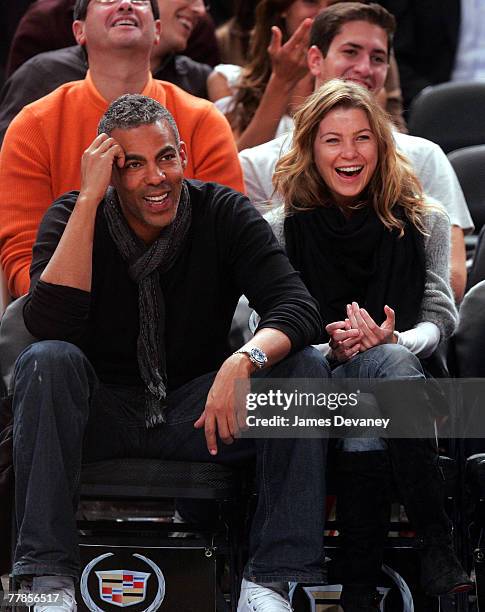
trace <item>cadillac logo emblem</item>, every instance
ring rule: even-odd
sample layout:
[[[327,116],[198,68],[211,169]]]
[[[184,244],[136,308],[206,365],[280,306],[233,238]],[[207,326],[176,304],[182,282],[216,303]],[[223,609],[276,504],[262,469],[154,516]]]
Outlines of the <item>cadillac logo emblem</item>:
[[[104,601],[120,607],[127,607],[144,601],[146,593],[146,583],[151,574],[149,573],[143,573],[126,570],[109,570],[105,571],[96,571],[99,581],[99,586],[100,598]]]
[[[143,609],[143,612],[157,612],[165,596],[165,580],[159,567],[151,560],[141,554],[132,554],[146,564],[153,572],[134,571],[117,568],[95,572],[99,582],[99,598],[103,601],[118,607],[126,607],[140,604],[145,601],[148,581],[154,574],[158,582],[157,592],[153,602]],[[113,553],[105,553],[92,560],[85,568],[81,577],[80,586],[80,591],[86,605],[91,612],[104,612],[95,602],[89,592],[88,579],[94,567],[107,558],[114,556]]]

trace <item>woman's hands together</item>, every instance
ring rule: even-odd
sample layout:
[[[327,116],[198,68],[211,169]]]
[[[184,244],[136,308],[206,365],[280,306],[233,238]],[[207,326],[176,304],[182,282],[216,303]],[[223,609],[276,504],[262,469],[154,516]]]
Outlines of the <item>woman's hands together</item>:
[[[358,329],[361,335],[360,340],[360,352],[379,345],[389,343],[396,343],[397,339],[394,333],[395,327],[395,313],[393,309],[388,306],[384,306],[384,313],[386,317],[383,323],[379,326],[364,308],[360,308],[357,302],[347,305],[347,316],[350,322],[352,329]]]
[[[364,308],[360,308],[357,301],[347,305],[347,317],[345,321],[340,321],[328,324],[326,330],[330,337],[331,357],[340,362],[345,362],[359,352],[363,352],[375,346],[388,343],[396,343],[397,339],[395,333],[395,311],[387,305],[384,307],[385,321],[379,326]]]
[[[360,351],[360,330],[351,328],[350,320],[346,319],[345,321],[339,321],[328,324],[325,328],[330,337],[329,344],[331,351],[330,357],[342,363],[348,360]]]

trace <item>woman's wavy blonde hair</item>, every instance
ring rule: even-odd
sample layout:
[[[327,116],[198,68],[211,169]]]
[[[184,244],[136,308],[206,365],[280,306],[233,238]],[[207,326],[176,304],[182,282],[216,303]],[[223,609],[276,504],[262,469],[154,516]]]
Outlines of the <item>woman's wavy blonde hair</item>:
[[[335,202],[328,187],[321,177],[314,160],[314,144],[321,120],[330,112],[338,108],[352,108],[364,110],[377,143],[378,153],[377,165],[361,200],[354,205],[355,209],[371,204],[382,223],[389,229],[398,229],[400,237],[404,232],[404,221],[396,216],[396,206],[400,206],[411,223],[424,233],[423,216],[429,209],[424,200],[422,188],[407,159],[396,148],[389,119],[372,94],[356,83],[334,79],[325,84],[313,93],[294,116],[295,125],[292,149],[278,161],[273,178],[275,190],[284,200],[286,214],[310,210],[322,206],[331,206]]]

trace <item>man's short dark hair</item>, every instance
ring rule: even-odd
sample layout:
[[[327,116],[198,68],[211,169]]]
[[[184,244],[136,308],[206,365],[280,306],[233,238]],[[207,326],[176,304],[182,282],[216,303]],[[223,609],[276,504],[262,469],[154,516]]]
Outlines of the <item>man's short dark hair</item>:
[[[138,127],[142,125],[149,125],[159,121],[165,121],[169,126],[174,134],[176,145],[179,146],[180,142],[179,132],[175,121],[171,113],[157,101],[151,98],[138,94],[124,94],[112,102],[102,117],[98,125],[98,134],[103,133],[110,135],[114,129],[129,129]]]
[[[83,20],[86,18],[87,8],[90,0],[76,0],[73,16],[74,20]],[[157,0],[150,0],[153,15],[155,20],[160,19],[159,8]]]
[[[311,29],[310,38],[310,46],[315,45],[321,52],[325,58],[329,48],[333,40],[341,31],[343,25],[352,21],[365,21],[380,27],[387,33],[388,41],[388,54],[390,54],[392,47],[392,42],[396,26],[396,21],[393,15],[383,7],[375,3],[351,2],[340,2],[329,7],[322,12],[315,18]]]

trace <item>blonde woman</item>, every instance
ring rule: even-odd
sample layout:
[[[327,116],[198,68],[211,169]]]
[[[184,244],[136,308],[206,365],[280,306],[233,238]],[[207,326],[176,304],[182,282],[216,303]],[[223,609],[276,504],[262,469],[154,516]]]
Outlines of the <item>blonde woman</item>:
[[[273,213],[273,227],[295,268],[299,270],[310,292],[319,302],[323,320],[328,322],[320,340],[327,343],[327,356],[333,365],[333,377],[369,379],[423,379],[426,375],[420,360],[433,354],[439,344],[453,332],[457,318],[448,279],[449,221],[437,203],[429,203],[405,158],[396,150],[388,118],[370,93],[355,83],[332,80],[313,94],[296,114],[292,150],[277,163],[274,179],[275,188],[284,199],[284,211]],[[376,588],[388,525],[391,477],[395,480],[411,522],[422,542],[421,578],[424,589],[433,596],[470,589],[471,584],[451,549],[450,524],[444,510],[443,484],[437,464],[437,452],[429,439],[375,439],[344,439],[336,456],[338,477],[337,512],[343,538],[343,606],[346,612],[362,612],[376,609],[378,602]],[[407,410],[402,398],[393,398],[393,408]]]

